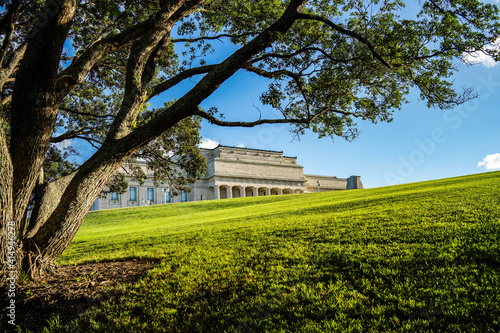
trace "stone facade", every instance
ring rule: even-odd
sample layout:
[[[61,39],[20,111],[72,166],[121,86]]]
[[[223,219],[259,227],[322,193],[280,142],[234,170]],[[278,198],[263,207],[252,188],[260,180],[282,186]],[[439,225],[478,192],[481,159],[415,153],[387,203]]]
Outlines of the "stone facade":
[[[133,181],[129,180],[129,188],[126,193],[120,195],[110,194],[105,198],[99,198],[94,204],[91,210],[140,206],[176,202],[195,201],[269,195],[276,195],[352,189],[363,189],[360,176],[352,176],[346,179],[327,176],[309,175],[303,173],[303,167],[297,164],[297,158],[284,156],[284,152],[234,147],[220,145],[213,149],[201,149],[203,155],[207,161],[207,169],[205,176],[190,186],[191,192],[183,193],[179,196],[171,196],[167,186],[155,187],[149,178],[142,186]]]

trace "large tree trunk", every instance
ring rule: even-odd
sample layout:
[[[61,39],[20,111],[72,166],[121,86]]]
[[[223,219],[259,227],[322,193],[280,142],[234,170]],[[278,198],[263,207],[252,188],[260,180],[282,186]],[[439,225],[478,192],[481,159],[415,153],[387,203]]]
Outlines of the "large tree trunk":
[[[35,190],[34,205],[29,224],[25,232],[25,238],[31,238],[48,219],[59,204],[64,193],[68,185],[76,173],[72,173],[55,181],[38,184]]]
[[[2,273],[5,277],[6,268],[13,253],[15,257],[15,267],[11,267],[18,273],[24,253],[22,239],[25,228],[27,208],[51,139],[58,110],[59,101],[55,90],[60,58],[63,46],[77,6],[77,0],[49,1],[39,15],[38,20],[29,33],[26,42],[26,46],[18,56],[23,56],[16,74],[10,110],[10,142],[7,137],[4,122],[0,122],[0,203],[1,207],[0,234]]]
[[[7,140],[5,130],[5,123],[0,118],[0,209],[0,261],[1,269],[0,282],[4,282],[7,277],[11,276],[10,272],[15,275],[20,271],[20,264],[22,257],[20,242],[22,235],[19,228],[20,224],[14,222],[13,217],[12,182],[13,167],[8,150]]]
[[[123,163],[134,151],[123,152],[112,157],[108,154],[109,150],[102,146],[100,151],[82,165],[76,173],[59,180],[57,186],[48,186],[44,196],[46,200],[45,206],[38,212],[36,224],[24,239],[24,247],[25,255],[22,268],[29,273],[33,278],[37,278],[46,272],[54,269],[55,262],[67,247],[80,227],[92,204],[101,192],[103,188]]]
[[[46,8],[40,14],[40,24],[36,24],[30,31],[25,53],[17,73],[12,97],[11,114],[11,132],[10,153],[14,167],[12,184],[13,190],[14,220],[22,225],[30,198],[51,139],[58,110],[59,101],[56,97],[55,87],[60,58],[65,40],[78,3],[74,0],[67,1],[53,2],[47,3]],[[23,225],[20,230],[24,230]]]

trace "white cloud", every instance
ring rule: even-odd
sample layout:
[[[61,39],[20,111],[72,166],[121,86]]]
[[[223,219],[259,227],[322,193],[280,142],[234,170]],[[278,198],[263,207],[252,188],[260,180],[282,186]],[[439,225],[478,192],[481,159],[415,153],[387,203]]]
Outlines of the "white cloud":
[[[61,142],[59,142],[54,144],[58,149],[63,150],[67,148],[72,147],[75,143],[75,139],[67,139],[69,140],[65,140]]]
[[[202,138],[200,145],[199,143],[199,148],[213,149],[219,145],[219,143],[209,138]]]
[[[243,143],[238,143],[237,147],[241,148],[245,148],[245,144]]]
[[[500,169],[500,153],[495,153],[497,154],[490,154],[486,156],[483,160],[484,161],[478,162],[477,166],[480,167],[484,166],[486,170],[491,170]]]
[[[482,52],[476,52],[474,53],[465,55],[464,58],[465,62],[471,64],[481,64],[489,68],[492,67],[496,66],[498,63],[492,59],[489,55],[487,55]]]
[[[466,63],[473,64],[481,64],[487,67],[493,67],[499,64],[499,63],[494,60],[488,55],[483,52],[473,52],[475,53],[465,54],[464,52],[463,59]],[[485,47],[486,50],[496,49],[500,49],[500,37],[498,38],[497,38],[493,45]]]

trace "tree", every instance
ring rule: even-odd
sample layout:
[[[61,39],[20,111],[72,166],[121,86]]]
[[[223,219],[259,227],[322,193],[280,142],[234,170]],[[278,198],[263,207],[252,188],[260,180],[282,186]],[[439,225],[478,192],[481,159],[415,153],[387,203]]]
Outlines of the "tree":
[[[430,107],[450,108],[475,96],[469,88],[457,94],[450,77],[465,53],[485,51],[496,57],[496,51],[484,48],[499,36],[498,11],[496,7],[476,0],[430,0],[422,3],[419,16],[398,15],[405,4],[398,0],[254,0],[250,1],[184,0],[93,0],[1,1],[0,86],[1,90],[0,155],[1,260],[4,267],[27,270],[34,277],[50,269],[76,233],[92,203],[124,162],[135,154],[147,154],[167,141],[178,147],[179,157],[192,155],[193,176],[199,173],[194,141],[185,146],[177,137],[196,137],[197,131],[189,131],[201,118],[220,126],[254,126],[267,123],[289,123],[298,135],[309,129],[323,136],[339,136],[350,140],[357,135],[354,118],[374,121],[390,121],[392,112],[401,108],[410,89],[417,89]],[[225,120],[215,107],[203,111],[198,105],[237,71],[245,71],[269,79],[269,88],[261,94],[261,102],[268,107],[278,110],[280,117],[262,118],[251,121]],[[42,169],[50,144],[71,139],[87,141],[96,148],[96,152],[75,170],[40,187]],[[183,95],[156,109],[149,108],[146,103],[188,79],[195,80],[195,84]],[[209,54],[221,44],[210,45],[216,39],[234,44],[237,50],[219,62],[210,62]],[[26,211],[36,189],[42,192],[35,196],[36,219],[26,220]]]

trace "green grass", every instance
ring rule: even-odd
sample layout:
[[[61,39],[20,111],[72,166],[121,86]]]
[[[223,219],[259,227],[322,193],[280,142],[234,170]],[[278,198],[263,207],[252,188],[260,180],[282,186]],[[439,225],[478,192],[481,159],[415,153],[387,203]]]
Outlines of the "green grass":
[[[394,332],[434,331],[463,332],[497,332],[500,328],[500,173],[493,172],[457,178],[374,189],[224,200],[91,212],[68,249],[59,260],[59,264],[77,264],[137,257],[163,259],[161,263],[133,286],[127,287],[120,298],[106,303],[100,308],[75,321],[72,328],[90,332]]]

